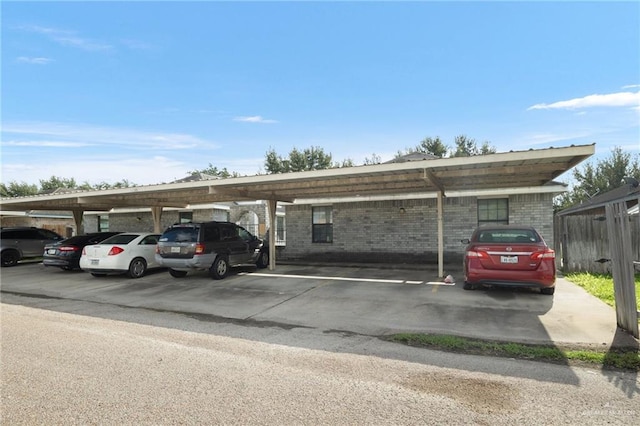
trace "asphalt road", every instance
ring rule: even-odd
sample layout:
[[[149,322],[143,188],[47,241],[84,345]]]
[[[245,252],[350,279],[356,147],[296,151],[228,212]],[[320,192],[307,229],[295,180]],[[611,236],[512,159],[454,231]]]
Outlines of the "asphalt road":
[[[536,294],[465,292],[453,286],[432,286],[421,271],[372,271],[332,268],[311,270],[298,267],[278,268],[276,276],[251,275],[253,270],[244,270],[220,282],[201,276],[176,281],[163,271],[135,281],[116,276],[98,280],[82,272],[69,274],[34,264],[2,269],[1,340],[1,424],[349,424],[633,424],[640,414],[640,382],[636,374],[507,359],[453,354],[408,347],[380,340],[377,336],[420,321],[420,312],[430,309],[437,299],[456,307],[465,297],[496,300],[498,305],[523,306],[556,299]],[[556,301],[539,312],[543,316],[556,309]],[[401,305],[408,319],[401,325]],[[368,317],[358,322],[367,307]]]

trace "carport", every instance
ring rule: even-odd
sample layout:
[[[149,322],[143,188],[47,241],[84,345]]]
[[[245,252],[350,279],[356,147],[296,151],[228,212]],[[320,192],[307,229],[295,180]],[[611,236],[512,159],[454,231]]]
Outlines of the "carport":
[[[164,207],[186,208],[188,205],[230,201],[267,200],[270,220],[274,224],[277,202],[293,203],[314,200],[392,195],[409,197],[435,193],[437,200],[438,245],[438,273],[443,277],[443,226],[444,222],[443,197],[459,196],[466,191],[518,188],[525,192],[552,183],[554,179],[594,154],[595,144],[566,147],[519,151],[467,157],[443,158],[330,169],[295,173],[262,175],[152,185],[93,191],[72,191],[54,194],[0,199],[0,207],[6,211],[54,210],[72,212],[78,229],[81,229],[84,211],[106,211],[120,207],[138,207],[151,208],[156,232],[162,232],[160,221]],[[270,269],[275,269],[275,245],[270,245]],[[274,227],[270,227],[270,241],[275,241]]]

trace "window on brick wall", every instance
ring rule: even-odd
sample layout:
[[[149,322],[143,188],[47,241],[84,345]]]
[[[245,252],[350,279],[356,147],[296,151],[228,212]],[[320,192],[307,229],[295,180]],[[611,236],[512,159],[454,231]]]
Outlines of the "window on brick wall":
[[[109,230],[109,219],[108,215],[101,215],[99,216],[98,217],[98,232],[108,232]]]
[[[193,221],[193,212],[179,212],[179,223],[188,223]]]
[[[283,243],[286,241],[285,224],[285,217],[283,216],[277,216],[276,219],[276,243]]]
[[[487,224],[508,224],[508,198],[500,198],[498,199],[477,199],[478,217],[478,225]]]
[[[332,206],[320,206],[312,208],[312,239],[313,243],[332,243],[333,239],[333,229]]]

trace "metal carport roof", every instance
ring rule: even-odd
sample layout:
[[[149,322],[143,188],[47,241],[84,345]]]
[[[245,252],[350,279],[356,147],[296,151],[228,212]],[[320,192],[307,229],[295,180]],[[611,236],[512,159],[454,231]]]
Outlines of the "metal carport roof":
[[[161,184],[114,189],[85,191],[72,191],[54,194],[0,199],[0,207],[4,210],[57,210],[72,211],[80,225],[83,211],[103,211],[118,207],[151,207],[158,225],[162,207],[186,207],[190,205],[225,201],[266,200],[271,202],[270,210],[275,215],[276,201],[297,202],[312,199],[369,196],[435,193],[442,198],[450,191],[460,192],[492,189],[531,188],[543,186],[595,153],[595,144],[564,147],[510,152],[468,157],[441,158],[281,174],[262,175]]]
[[[251,200],[272,200],[293,202],[310,198],[331,198],[428,192],[455,191],[507,188],[538,187],[546,184],[593,154],[595,144],[511,152],[469,157],[446,158],[330,169],[314,171],[250,176],[141,186],[104,190],[74,191],[52,194],[0,199],[2,210],[109,210],[115,207],[185,207],[191,204],[200,204],[214,202]]]

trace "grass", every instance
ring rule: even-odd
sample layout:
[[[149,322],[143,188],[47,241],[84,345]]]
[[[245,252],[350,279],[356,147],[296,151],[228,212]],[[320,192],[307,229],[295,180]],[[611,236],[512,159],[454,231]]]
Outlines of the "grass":
[[[611,275],[607,274],[579,273],[572,273],[564,276],[564,278],[583,288],[589,293],[611,306],[615,308],[614,290],[613,279]],[[640,274],[635,274],[636,305],[640,311]]]
[[[432,349],[452,352],[523,359],[564,364],[572,364],[624,370],[640,371],[640,354],[637,348],[597,350],[592,349],[538,345],[490,341],[447,335],[412,333],[399,333],[387,337],[388,340],[413,346],[425,347]],[[613,307],[615,303],[612,277],[605,274],[573,273],[565,276],[566,279],[585,289],[586,291]],[[636,274],[635,278],[636,296],[637,305],[640,311],[640,274]]]
[[[564,348],[555,346],[535,345],[489,341],[448,335],[444,335],[413,333],[400,333],[389,336],[387,340],[403,344],[451,352],[531,360],[561,364],[573,364],[587,366],[597,366],[605,368],[640,371],[640,356],[637,350],[626,350],[610,351],[586,349]]]

